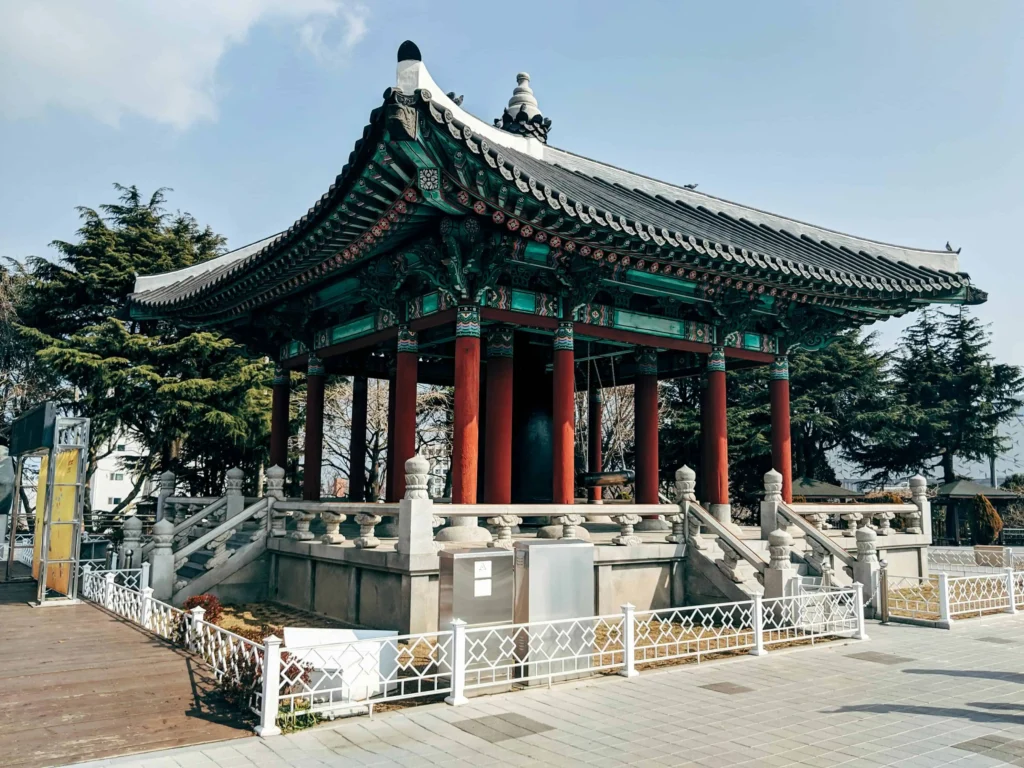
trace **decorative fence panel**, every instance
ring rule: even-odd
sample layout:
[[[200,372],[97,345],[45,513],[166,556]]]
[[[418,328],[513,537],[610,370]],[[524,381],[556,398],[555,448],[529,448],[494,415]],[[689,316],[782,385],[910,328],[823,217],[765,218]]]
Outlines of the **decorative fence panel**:
[[[635,661],[639,664],[691,657],[699,661],[702,656],[720,652],[754,648],[754,601],[747,601],[641,612],[635,614]]]
[[[888,609],[889,617],[931,621],[939,619],[939,579],[934,576],[929,578],[913,577],[902,577],[889,575],[887,579],[888,591]]]
[[[764,599],[763,604],[763,646],[806,640],[814,641],[819,638],[859,632],[861,628],[862,610],[857,604],[856,590],[824,587],[816,591],[789,597]]]
[[[1007,572],[999,574],[957,577],[948,579],[949,611],[951,617],[961,617],[970,615],[1006,611],[1014,607],[1010,594],[1010,589],[1016,578],[1016,573],[1008,579]]]
[[[278,679],[280,709],[288,714],[329,712],[333,714],[368,707],[378,703],[443,694],[451,691],[452,661],[452,632],[448,630],[434,633],[363,639],[324,645],[282,648],[280,652],[280,672]]]
[[[619,667],[624,664],[624,615],[619,614],[524,624],[511,624],[493,627],[468,627],[465,631],[465,686],[466,690],[533,681],[582,676]]]

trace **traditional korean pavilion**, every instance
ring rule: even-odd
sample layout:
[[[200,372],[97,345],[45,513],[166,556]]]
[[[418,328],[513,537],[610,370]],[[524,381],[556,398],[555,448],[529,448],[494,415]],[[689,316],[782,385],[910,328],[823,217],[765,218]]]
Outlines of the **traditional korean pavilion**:
[[[273,397],[271,463],[286,465],[290,370],[307,375],[306,468],[321,466],[324,374],[354,377],[352,466],[365,463],[366,378],[390,378],[392,446],[389,498],[404,492],[403,462],[415,453],[416,383],[454,386],[453,503],[572,502],[576,494],[574,455],[574,393],[589,389],[591,403],[600,404],[602,385],[635,385],[637,502],[658,503],[658,380],[697,375],[703,379],[703,488],[712,512],[729,519],[726,383],[728,371],[750,366],[771,366],[772,464],[784,477],[784,498],[792,500],[787,351],[819,349],[841,330],[893,317],[932,303],[977,304],[986,298],[959,269],[957,253],[889,245],[800,222],[627,171],[550,145],[551,120],[542,114],[528,75],[522,72],[506,109],[493,125],[466,112],[432,80],[415,43],[399,47],[396,84],[386,90],[336,181],[289,230],[178,272],[138,278],[131,311],[138,318],[162,317],[185,326],[217,328],[279,362]],[[601,470],[599,406],[591,408],[589,470]],[[305,472],[304,497],[319,498],[320,472]],[[351,478],[350,499],[361,500],[366,492],[361,472]]]

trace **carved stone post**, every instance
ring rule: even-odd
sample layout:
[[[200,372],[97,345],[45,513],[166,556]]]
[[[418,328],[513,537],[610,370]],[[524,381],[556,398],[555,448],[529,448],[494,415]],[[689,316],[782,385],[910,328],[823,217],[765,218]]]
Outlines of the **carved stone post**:
[[[138,517],[133,515],[125,520],[123,526],[123,540],[120,552],[120,569],[131,569],[141,562],[141,548],[142,522]]]
[[[228,542],[234,534],[234,530],[228,530],[218,536],[208,543],[205,548],[213,553],[212,557],[205,563],[205,569],[212,570],[227,560],[230,556],[227,546]]]
[[[433,541],[433,503],[429,496],[428,486],[429,474],[429,461],[417,453],[405,462],[405,475],[404,479],[405,495],[399,502],[398,529],[398,541],[396,545],[396,551],[404,555],[433,555],[441,546]]]
[[[242,512],[245,507],[245,501],[242,491],[244,480],[244,473],[242,469],[236,467],[227,470],[225,477],[225,486],[226,506],[224,519],[226,520]]]
[[[300,511],[294,514],[296,521],[296,529],[290,534],[289,538],[299,541],[309,541],[315,539],[315,535],[310,530],[311,523],[316,517],[318,513],[306,511]]]
[[[685,465],[675,472],[675,481],[677,493],[677,503],[679,508],[677,512],[667,517],[668,522],[672,523],[672,531],[666,538],[666,542],[680,544],[686,541],[686,520],[688,512],[688,502],[696,502],[695,488],[696,484],[696,476],[694,470]]]
[[[157,499],[156,520],[164,519],[167,513],[166,505],[168,497],[173,496],[176,482],[176,478],[173,471],[168,470],[162,473],[159,477],[159,490]]]
[[[870,528],[861,528],[856,531],[857,553],[857,558],[853,566],[853,581],[863,585],[865,602],[870,602],[871,610],[878,610],[878,600],[874,599],[878,590],[880,566],[876,548],[876,532]]]
[[[846,525],[843,530],[843,536],[847,537],[851,537],[855,536],[859,521],[864,517],[860,512],[844,512],[839,515]]]
[[[791,553],[793,545],[793,538],[785,529],[779,528],[770,533],[768,537],[770,560],[769,564],[764,573],[764,598],[771,598],[787,597],[796,593],[796,585],[799,575],[791,560]]]
[[[932,531],[930,502],[927,497],[927,481],[922,475],[914,475],[909,481],[912,497],[912,501],[918,508],[918,514],[914,516],[908,516],[908,533],[924,534],[931,537]]]
[[[157,522],[154,526],[152,531],[154,546],[151,555],[151,564],[150,575],[153,591],[153,595],[157,600],[167,601],[172,597],[174,584],[175,569],[174,555],[172,550],[173,524],[168,520],[164,519]]]
[[[354,545],[358,548],[374,548],[378,547],[380,543],[379,539],[375,536],[375,526],[383,520],[380,515],[365,513],[359,513],[354,516],[355,521],[360,527],[359,535],[354,541]]]
[[[326,531],[321,537],[321,542],[325,544],[339,545],[345,541],[345,536],[339,532],[340,524],[346,519],[346,515],[339,513],[328,511],[321,512],[321,517],[325,523]]]
[[[562,539],[578,539],[590,540],[589,532],[581,527],[584,521],[583,515],[577,514],[566,514],[554,518],[553,521],[562,525]]]
[[[501,515],[487,518],[487,523],[495,528],[496,532],[496,537],[487,545],[491,548],[513,549],[512,528],[521,524],[523,520],[515,515]]]
[[[778,528],[784,527],[785,523],[778,520],[778,509],[782,501],[783,475],[772,468],[763,477],[765,496],[760,505],[760,524],[762,538],[770,537],[771,533]]]
[[[640,523],[641,519],[640,515],[627,513],[612,515],[611,519],[620,526],[620,532],[612,538],[612,543],[619,546],[632,546],[640,544],[642,541],[639,536],[634,535],[634,527]]]
[[[282,537],[286,535],[286,520],[288,516],[287,512],[277,510],[276,504],[284,499],[284,492],[285,470],[279,466],[274,466],[266,471],[266,495],[271,503],[269,516],[270,530],[270,535],[274,537]]]
[[[876,532],[878,536],[888,536],[891,532],[891,521],[895,516],[895,514],[891,512],[880,512],[873,516],[876,521],[877,519]]]

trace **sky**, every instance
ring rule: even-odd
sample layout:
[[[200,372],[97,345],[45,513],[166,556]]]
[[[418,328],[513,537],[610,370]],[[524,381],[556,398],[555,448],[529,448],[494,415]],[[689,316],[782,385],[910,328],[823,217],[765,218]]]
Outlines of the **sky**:
[[[912,246],[962,248],[961,267],[991,298],[976,313],[990,325],[997,360],[1024,365],[1024,335],[1019,332],[1024,275],[1018,251],[1024,211],[1024,2],[929,0],[650,2],[459,2],[452,0],[89,0],[0,0],[0,256],[55,255],[47,243],[75,236],[77,208],[112,201],[114,182],[137,185],[146,193],[169,186],[168,207],[189,212],[239,247],[290,226],[328,189],[395,74],[395,52],[404,39],[416,41],[437,84],[465,96],[464,108],[486,120],[499,116],[521,71],[529,71],[541,109],[553,122],[551,144],[670,182],[698,184],[701,191],[860,236]],[[878,325],[883,344],[893,343],[908,320]]]

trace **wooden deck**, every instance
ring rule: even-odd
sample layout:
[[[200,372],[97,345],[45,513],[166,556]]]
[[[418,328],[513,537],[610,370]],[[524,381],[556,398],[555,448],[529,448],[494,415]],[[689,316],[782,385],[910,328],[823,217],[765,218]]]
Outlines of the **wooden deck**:
[[[249,736],[252,732],[236,714],[220,711],[210,704],[211,677],[206,669],[182,652],[91,604],[32,609],[26,601],[34,598],[35,584],[0,585],[0,764],[7,766],[53,766],[99,758]]]

